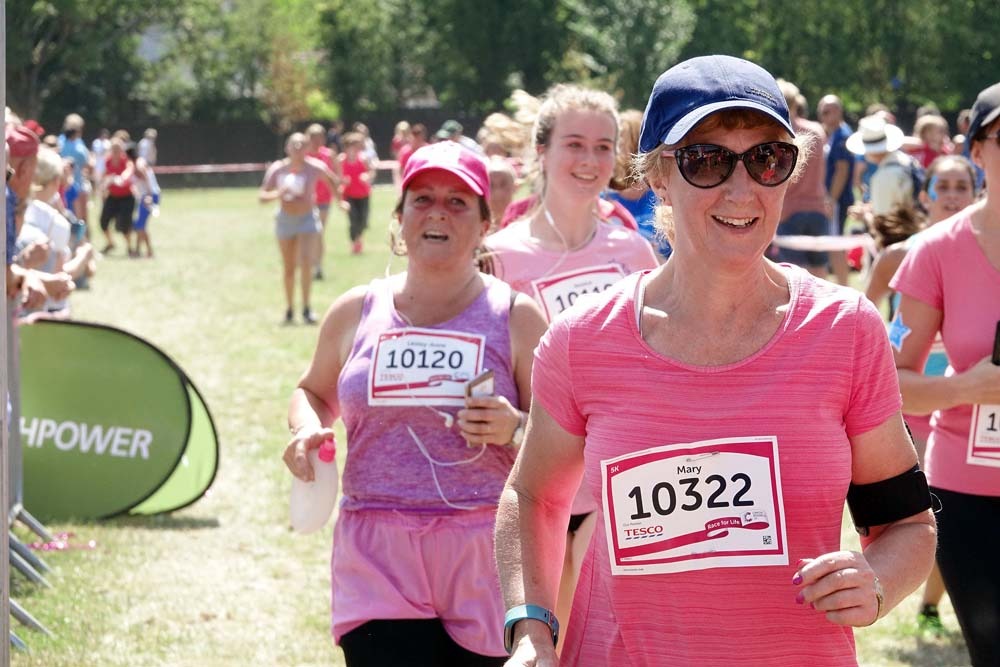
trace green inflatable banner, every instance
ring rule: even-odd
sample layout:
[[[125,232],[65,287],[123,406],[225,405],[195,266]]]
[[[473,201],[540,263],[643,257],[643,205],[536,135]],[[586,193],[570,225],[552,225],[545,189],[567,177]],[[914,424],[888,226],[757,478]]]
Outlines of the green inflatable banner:
[[[218,447],[215,426],[203,398],[185,374],[165,353],[141,338],[115,328],[83,322],[42,320],[19,328],[21,343],[21,437],[24,465],[24,502],[39,519],[98,519],[123,513],[152,514],[175,510],[197,501],[211,485],[217,469]]]

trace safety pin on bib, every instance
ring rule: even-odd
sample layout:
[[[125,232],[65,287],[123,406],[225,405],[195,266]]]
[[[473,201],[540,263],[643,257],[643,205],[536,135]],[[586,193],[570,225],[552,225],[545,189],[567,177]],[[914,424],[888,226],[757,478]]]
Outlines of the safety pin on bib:
[[[692,456],[686,457],[685,461],[690,462],[718,455],[721,452],[715,451],[709,452]]]

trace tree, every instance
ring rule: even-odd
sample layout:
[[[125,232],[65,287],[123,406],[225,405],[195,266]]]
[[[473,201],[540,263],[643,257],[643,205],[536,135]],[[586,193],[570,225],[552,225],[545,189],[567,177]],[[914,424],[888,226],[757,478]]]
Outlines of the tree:
[[[580,63],[588,63],[591,71],[577,73],[583,78],[592,80],[593,84],[618,94],[624,107],[644,107],[653,83],[660,74],[678,61],[681,51],[691,37],[695,24],[694,12],[686,0],[618,0],[613,5],[582,0],[563,0],[572,14],[567,26]]]
[[[412,90],[413,81],[419,82],[422,73],[413,53],[419,50],[425,26],[421,14],[399,0],[373,0],[365,6],[352,0],[330,0],[323,4],[319,12],[319,42],[325,52],[325,81],[332,97],[348,117],[356,117],[365,112],[396,107]]]
[[[147,27],[158,22],[172,23],[183,0],[136,0],[126,3],[115,0],[8,0],[7,5],[7,75],[8,97],[25,117],[41,117],[43,106],[51,99],[70,96],[81,100],[67,108],[89,114],[100,114],[105,106],[113,107],[128,100],[130,87],[122,87],[122,83],[135,83],[139,66],[135,55],[138,36]]]
[[[221,6],[217,0],[186,0],[182,18],[166,37],[165,56],[151,71],[143,95],[149,107],[161,116],[181,120],[219,121],[260,118],[282,133],[289,131],[293,124],[312,118],[336,115],[337,111],[322,92],[322,52],[316,47],[319,33],[312,0],[246,0]]]

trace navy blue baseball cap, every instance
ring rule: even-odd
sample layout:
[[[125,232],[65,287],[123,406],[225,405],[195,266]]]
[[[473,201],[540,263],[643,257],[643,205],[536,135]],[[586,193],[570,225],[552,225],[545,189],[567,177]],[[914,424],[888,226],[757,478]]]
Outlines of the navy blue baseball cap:
[[[967,135],[971,141],[981,128],[988,126],[1000,116],[1000,82],[981,91],[977,97],[971,111],[969,131]]]
[[[652,151],[662,144],[676,144],[705,117],[720,110],[740,108],[759,111],[771,117],[794,136],[785,100],[773,76],[758,65],[743,59],[722,55],[695,57],[675,65],[659,76],[654,85],[644,113],[639,142],[639,151],[643,153]]]

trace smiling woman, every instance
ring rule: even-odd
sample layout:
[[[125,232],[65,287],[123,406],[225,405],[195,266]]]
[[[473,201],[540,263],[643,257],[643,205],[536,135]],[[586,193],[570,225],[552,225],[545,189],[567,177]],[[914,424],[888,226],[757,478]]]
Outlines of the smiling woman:
[[[866,299],[790,265],[774,265],[763,256],[780,220],[784,193],[797,160],[785,101],[771,75],[753,63],[724,55],[681,62],[657,79],[646,108],[639,145],[642,175],[672,212],[675,228],[674,252],[664,266],[631,276],[552,323],[535,356],[532,408],[525,442],[502,497],[498,514],[497,545],[513,665],[557,665],[550,627],[536,621],[556,600],[560,580],[550,561],[564,548],[558,535],[582,475],[597,503],[595,536],[584,561],[560,665],[718,664],[769,665],[776,663],[857,666],[851,627],[871,625],[921,583],[931,568],[935,543],[929,493],[901,419],[898,383],[881,318]],[[864,552],[842,551],[839,528],[846,498],[863,539]]]
[[[315,478],[307,453],[333,437],[332,422],[342,416],[348,437],[342,488],[344,496],[334,536],[332,567],[332,632],[350,666],[399,664],[435,666],[498,665],[504,663],[501,633],[503,611],[493,557],[492,531],[499,494],[519,446],[530,398],[531,355],[546,324],[534,303],[497,279],[480,273],[473,258],[490,225],[488,176],[484,162],[458,144],[446,142],[417,149],[408,160],[401,182],[403,193],[396,209],[400,227],[396,252],[408,255],[407,272],[352,289],[335,301],[323,322],[315,354],[291,399],[287,421],[293,434],[283,457],[293,475],[308,482]],[[471,392],[471,381],[488,372],[494,391]]]
[[[534,297],[550,321],[582,297],[601,293],[630,273],[658,266],[652,246],[635,231],[600,221],[596,209],[599,196],[611,179],[616,159],[619,120],[615,100],[607,93],[569,85],[557,85],[548,91],[535,120],[533,136],[544,184],[539,208],[531,215],[514,223],[486,239],[496,275],[518,290]],[[596,502],[589,489],[581,488],[568,519],[562,581],[557,612],[566,620],[584,552],[594,530]]]
[[[285,146],[286,158],[272,163],[265,174],[258,196],[260,203],[279,202],[279,208],[275,216],[275,231],[283,263],[283,282],[286,304],[285,323],[293,321],[295,273],[299,271],[303,308],[302,314],[304,323],[311,324],[316,322],[310,303],[313,269],[319,247],[322,226],[315,207],[317,182],[323,182],[335,192],[341,179],[324,163],[307,155],[307,139],[302,133],[294,133],[287,138]]]

